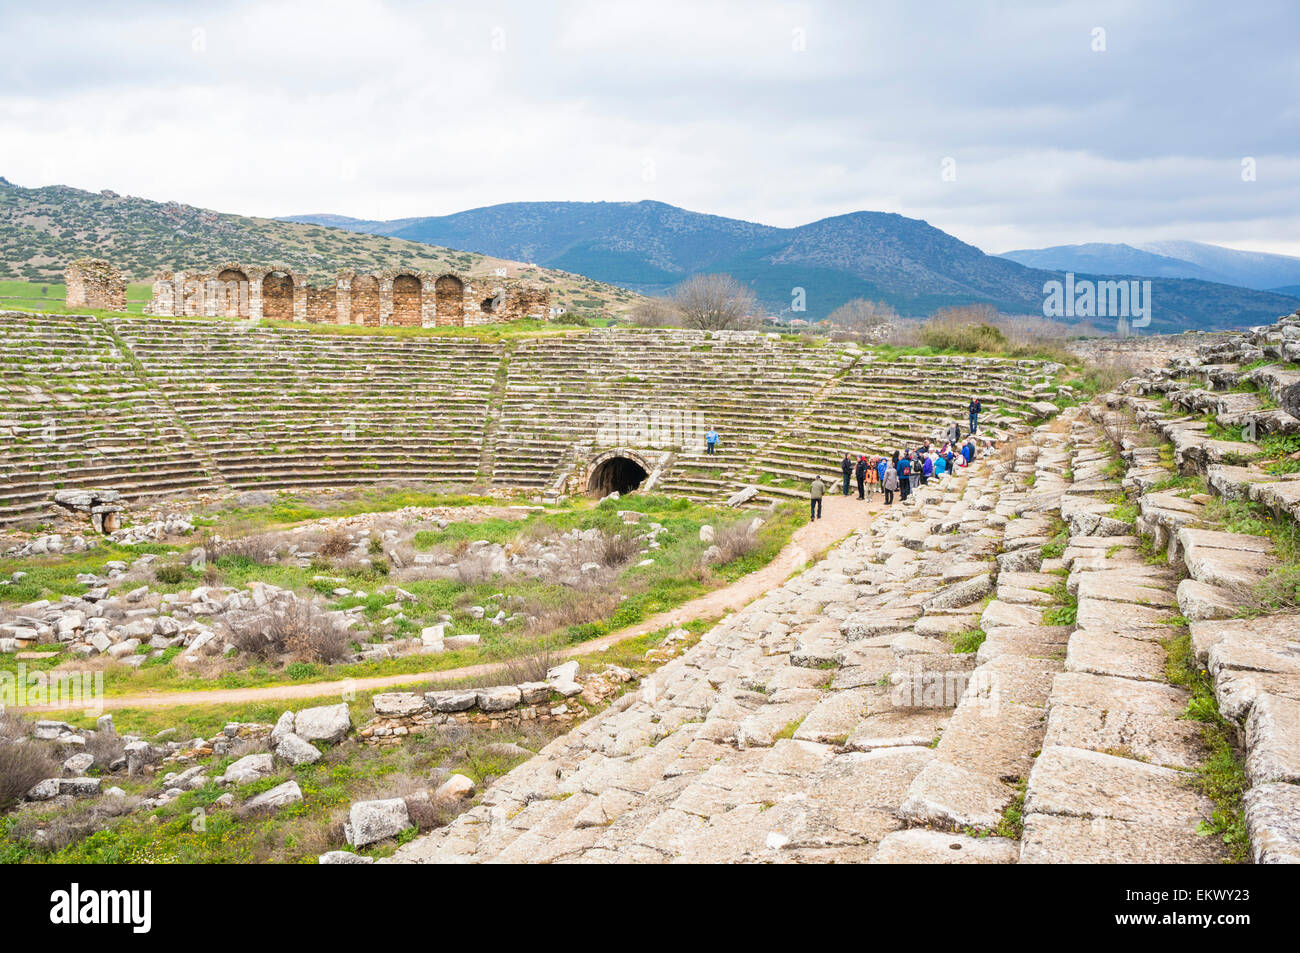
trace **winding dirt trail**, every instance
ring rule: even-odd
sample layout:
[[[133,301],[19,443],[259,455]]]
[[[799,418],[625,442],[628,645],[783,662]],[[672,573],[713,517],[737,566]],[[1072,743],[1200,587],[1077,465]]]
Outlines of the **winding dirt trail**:
[[[872,501],[859,502],[854,494],[842,498],[836,485],[823,501],[824,518],[799,528],[772,562],[725,587],[648,618],[640,623],[554,653],[561,659],[598,652],[623,641],[690,619],[715,617],[740,608],[780,584],[794,572],[857,529],[867,526],[884,505],[879,492]],[[104,697],[102,709],[158,709],[182,706],[235,704],[262,701],[315,698],[416,685],[430,685],[492,674],[507,667],[508,663],[494,662],[443,670],[322,682],[285,684],[253,688],[144,693]],[[23,711],[50,711],[56,709],[48,706],[33,706]]]

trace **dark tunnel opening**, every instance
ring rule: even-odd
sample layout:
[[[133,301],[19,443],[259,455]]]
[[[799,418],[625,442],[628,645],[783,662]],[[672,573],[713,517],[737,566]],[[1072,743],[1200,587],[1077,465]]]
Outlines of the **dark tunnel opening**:
[[[591,473],[588,485],[588,492],[595,497],[604,497],[615,491],[623,495],[636,489],[647,478],[647,473],[643,467],[629,458],[616,456],[603,461]]]

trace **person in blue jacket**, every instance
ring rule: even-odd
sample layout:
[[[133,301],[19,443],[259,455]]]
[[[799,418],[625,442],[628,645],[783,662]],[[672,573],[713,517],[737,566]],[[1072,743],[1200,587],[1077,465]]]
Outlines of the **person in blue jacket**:
[[[712,428],[705,434],[706,444],[706,453],[710,455],[715,454],[716,445],[718,441],[718,433]]]
[[[889,463],[886,457],[882,456],[877,459],[876,465],[877,473],[877,480],[883,489],[885,479],[885,472],[889,467]]]
[[[911,489],[911,477],[912,471],[910,458],[903,454],[900,458],[899,452],[895,452],[896,468],[898,473],[900,486],[900,503],[906,503]]]
[[[962,455],[965,459],[968,466],[971,463],[975,455],[975,449],[973,443],[968,441],[962,446],[961,451]]]
[[[936,456],[933,464],[933,468],[936,478],[941,478],[946,474],[947,466],[947,462],[945,454],[941,453]]]

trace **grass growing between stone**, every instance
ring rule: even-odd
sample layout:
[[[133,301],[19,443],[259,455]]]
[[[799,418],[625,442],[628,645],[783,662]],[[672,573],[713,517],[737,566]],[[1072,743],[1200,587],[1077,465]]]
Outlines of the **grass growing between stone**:
[[[970,654],[977,651],[987,638],[986,633],[981,628],[975,628],[952,636],[952,653],[957,654]]]
[[[1050,591],[1054,598],[1055,604],[1044,609],[1042,619],[1043,625],[1056,626],[1073,626],[1077,623],[1078,601],[1076,596],[1067,591],[1065,580],[1053,587]]]
[[[1209,673],[1198,665],[1191,648],[1190,633],[1183,627],[1179,633],[1162,642],[1167,654],[1166,677],[1169,683],[1186,689],[1192,693],[1184,717],[1201,723],[1203,739],[1210,751],[1206,761],[1196,769],[1194,782],[1197,789],[1216,804],[1210,820],[1202,822],[1198,829],[1199,835],[1220,837],[1230,852],[1231,863],[1247,862],[1250,854],[1250,844],[1241,801],[1248,785],[1241,753],[1235,745],[1233,728],[1220,713]]]
[[[1237,594],[1242,604],[1240,615],[1248,617],[1263,615],[1300,607],[1300,525],[1288,517],[1278,515],[1266,507],[1254,502],[1215,497],[1205,506],[1204,515],[1214,527],[1226,532],[1263,536],[1272,541],[1278,565],[1254,586]]]

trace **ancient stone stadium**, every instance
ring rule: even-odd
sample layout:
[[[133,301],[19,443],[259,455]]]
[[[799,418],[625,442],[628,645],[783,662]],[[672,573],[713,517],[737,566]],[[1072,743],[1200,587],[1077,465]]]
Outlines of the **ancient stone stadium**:
[[[1079,346],[1083,361],[942,354],[780,333],[560,326],[510,333],[511,321],[547,318],[544,290],[446,275],[352,272],[319,289],[282,267],[229,266],[159,278],[145,313],[126,313],[112,268],[80,261],[68,273],[89,313],[0,312],[0,690],[0,857],[13,862],[630,863],[1297,863],[1300,848],[1300,312],[1247,332]],[[888,504],[866,459],[950,441],[959,453]]]

